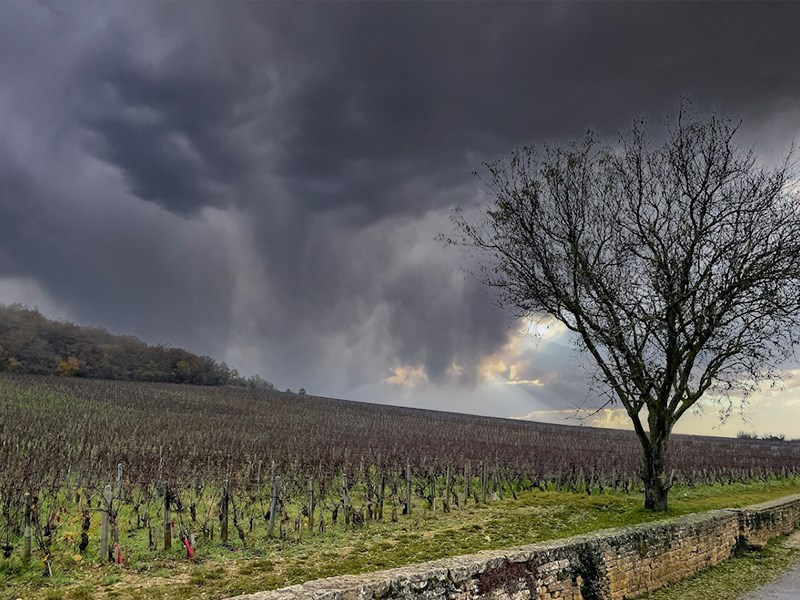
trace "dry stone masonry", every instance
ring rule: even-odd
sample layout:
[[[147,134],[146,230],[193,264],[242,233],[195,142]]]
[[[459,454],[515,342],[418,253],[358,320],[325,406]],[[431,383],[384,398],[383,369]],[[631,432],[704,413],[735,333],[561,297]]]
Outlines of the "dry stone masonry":
[[[773,537],[790,532],[800,525],[800,494],[743,509],[718,510],[660,522],[602,531],[596,533],[505,550],[489,551],[368,574],[327,578],[273,591],[241,596],[236,600],[435,600],[510,599],[620,600],[636,597],[682,579],[729,558],[739,544],[757,548]]]

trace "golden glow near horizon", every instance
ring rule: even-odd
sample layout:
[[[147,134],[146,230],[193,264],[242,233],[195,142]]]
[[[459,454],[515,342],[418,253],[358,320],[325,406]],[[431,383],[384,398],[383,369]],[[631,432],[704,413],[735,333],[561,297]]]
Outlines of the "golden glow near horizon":
[[[411,367],[405,366],[401,366],[395,368],[390,375],[383,379],[384,383],[403,388],[412,388],[428,382],[428,376],[424,366],[415,366]]]
[[[477,386],[473,393],[484,398],[485,414],[496,414],[510,397],[537,408],[514,418],[622,429],[633,429],[624,409],[618,403],[599,408],[583,401],[579,391],[589,388],[575,385],[579,377],[568,331],[560,323],[550,320],[523,319],[504,345],[496,352],[483,358],[474,368]],[[720,408],[713,398],[706,399],[682,417],[675,427],[675,432],[700,435],[735,436],[741,431],[759,435],[782,434],[789,438],[800,438],[800,367],[785,370],[780,385],[764,384],[760,390],[750,396],[745,404],[725,420],[720,420]],[[431,383],[424,366],[397,366],[383,382],[411,393],[431,392]],[[447,371],[447,377],[454,381],[468,373],[466,366],[453,364]],[[558,398],[559,386],[574,385],[575,398]],[[491,409],[491,402],[496,402],[499,410]],[[552,405],[563,400],[563,408]],[[509,396],[513,387],[518,391]]]

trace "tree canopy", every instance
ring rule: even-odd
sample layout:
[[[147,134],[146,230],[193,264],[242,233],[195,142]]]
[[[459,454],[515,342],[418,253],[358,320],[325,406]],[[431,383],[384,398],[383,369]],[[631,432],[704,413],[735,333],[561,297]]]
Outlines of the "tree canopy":
[[[676,422],[703,397],[714,397],[729,410],[765,380],[774,380],[795,343],[800,309],[800,214],[796,194],[791,193],[789,159],[772,169],[761,165],[755,151],[737,144],[738,123],[728,118],[700,116],[684,105],[677,117],[651,136],[644,120],[637,120],[615,145],[600,143],[593,134],[569,145],[517,149],[509,157],[488,165],[486,181],[492,199],[481,221],[473,222],[458,210],[453,217],[460,236],[450,240],[477,251],[482,260],[484,280],[498,291],[501,304],[521,315],[551,315],[574,333],[581,349],[591,356],[608,402],[621,402],[642,444],[646,507],[666,511],[668,486],[664,466],[668,438]]]

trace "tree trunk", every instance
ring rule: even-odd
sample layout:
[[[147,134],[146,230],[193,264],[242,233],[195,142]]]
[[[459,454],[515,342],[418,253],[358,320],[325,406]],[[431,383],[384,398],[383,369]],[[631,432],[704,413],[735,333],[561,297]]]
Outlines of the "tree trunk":
[[[669,485],[665,478],[665,466],[664,462],[666,450],[666,440],[659,438],[650,439],[649,448],[645,447],[643,460],[642,477],[645,489],[645,508],[654,512],[667,512],[667,507]]]

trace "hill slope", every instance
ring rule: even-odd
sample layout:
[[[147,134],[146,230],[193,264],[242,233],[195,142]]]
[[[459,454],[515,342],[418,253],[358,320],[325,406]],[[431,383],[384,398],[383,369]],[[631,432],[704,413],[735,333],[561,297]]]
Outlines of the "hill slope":
[[[0,545],[9,556],[0,560],[0,596],[33,598],[220,598],[242,592],[270,589],[329,575],[361,572],[650,520],[655,516],[642,511],[637,479],[640,451],[633,432],[538,423],[346,401],[263,390],[9,374],[0,374]],[[670,468],[676,468],[673,514],[761,501],[798,491],[800,443],[674,436],[670,449]],[[100,492],[107,486],[115,490],[113,504],[123,565],[98,566]],[[25,498],[34,499],[34,560],[23,562]],[[193,537],[200,561],[190,560],[183,541]],[[60,576],[37,579],[43,564]]]
[[[0,372],[71,376],[87,378],[197,384],[202,385],[236,385],[254,387],[272,387],[259,377],[244,379],[232,368],[207,356],[199,356],[183,349],[160,345],[150,345],[132,336],[115,335],[100,327],[85,327],[46,318],[36,310],[18,305],[0,305]]]
[[[353,478],[370,466],[400,474],[409,463],[415,473],[442,472],[449,464],[455,474],[471,468],[474,476],[484,467],[500,480],[524,480],[535,485],[542,479],[574,482],[582,478],[602,478],[610,485],[638,479],[641,451],[638,440],[631,431],[548,424],[331,399],[272,391],[146,383],[102,381],[22,375],[0,375],[0,463],[5,462],[7,472],[19,468],[22,473],[31,458],[54,469],[53,477],[61,477],[66,452],[73,470],[81,468],[84,474],[93,473],[101,480],[115,473],[117,462],[124,462],[128,473],[138,481],[157,481],[164,477],[152,471],[161,465],[174,481],[233,479],[238,476],[249,482],[259,461],[277,466],[302,493],[309,477],[330,486],[345,471]],[[800,443],[675,435],[670,446],[669,463],[683,480],[748,479],[800,466]]]

